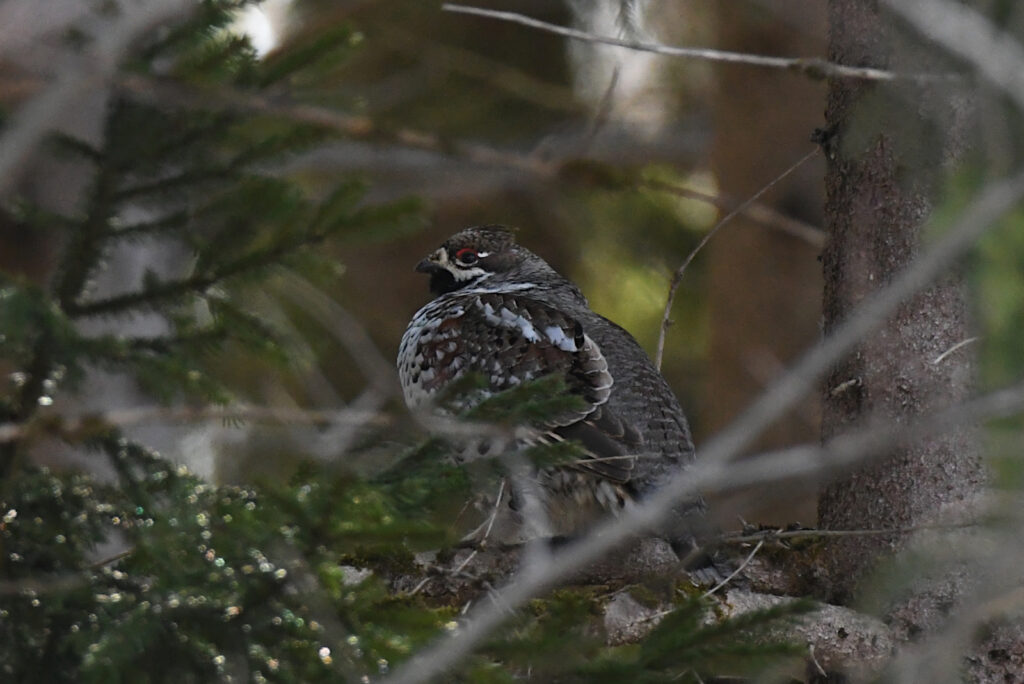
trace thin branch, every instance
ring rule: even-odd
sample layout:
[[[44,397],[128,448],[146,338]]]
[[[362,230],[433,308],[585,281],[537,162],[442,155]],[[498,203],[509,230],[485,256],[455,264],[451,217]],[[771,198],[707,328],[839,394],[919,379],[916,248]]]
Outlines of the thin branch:
[[[345,114],[325,107],[289,102],[285,98],[257,95],[230,88],[200,88],[183,84],[167,79],[160,79],[134,74],[126,74],[119,77],[116,84],[120,91],[141,100],[197,109],[217,108],[222,110],[265,114],[283,117],[293,121],[322,127],[356,139],[388,139],[411,148],[457,154],[468,161],[498,165],[542,176],[554,175],[555,166],[539,158],[508,152],[478,144],[449,140],[435,134],[408,128],[385,128],[369,117]]]
[[[201,296],[213,286],[235,276],[277,264],[284,257],[321,241],[327,237],[326,233],[312,232],[284,240],[275,245],[246,254],[207,273],[199,273],[177,280],[163,281],[143,289],[92,301],[82,302],[74,301],[63,304],[66,315],[71,318],[118,315],[140,308],[152,308],[160,303],[193,294]]]
[[[506,479],[502,478],[499,485],[493,509],[488,519],[485,524],[483,534],[479,540],[475,542],[474,546],[471,551],[467,556],[457,567],[452,570],[450,574],[454,576],[460,575],[468,565],[477,555],[481,549],[485,548],[487,541],[491,533],[499,512],[503,499]],[[417,584],[415,588],[410,592],[409,596],[415,596],[432,578],[427,576]],[[475,531],[467,536],[471,537],[475,535]]]
[[[972,336],[961,341],[955,344],[935,358],[931,363],[934,365],[939,365],[954,352],[980,340],[982,338],[978,336]]]
[[[556,151],[547,143],[529,154],[446,138],[436,134],[416,129],[383,127],[371,117],[346,114],[329,108],[292,102],[284,96],[257,95],[228,87],[213,89],[135,74],[120,75],[116,84],[122,93],[139,100],[170,107],[252,113],[285,118],[290,121],[323,127],[355,140],[386,141],[410,150],[419,150],[476,164],[487,165],[522,173],[540,181],[555,179],[586,182],[586,174],[572,173],[571,163],[588,144],[586,132],[580,140],[572,140]],[[820,233],[816,228],[791,219],[760,205],[749,205],[743,211],[753,219],[775,227],[815,244],[821,242]],[[622,190],[645,187],[711,203],[724,209],[733,209],[735,203],[703,193],[659,181],[625,179],[612,182],[612,187]],[[628,149],[617,150],[618,154],[626,153],[637,154],[637,141],[630,139]],[[348,163],[352,163],[352,150],[344,150],[340,156]],[[640,148],[638,158],[655,152],[655,148]],[[384,165],[410,163],[387,158]],[[322,158],[325,152],[320,149],[317,154]]]
[[[519,606],[568,575],[664,519],[679,503],[698,489],[770,482],[850,464],[878,451],[881,431],[872,430],[853,444],[838,439],[818,450],[800,449],[734,462],[743,448],[810,390],[824,371],[828,369],[903,302],[942,273],[1024,195],[1024,172],[989,186],[934,245],[860,307],[828,337],[767,390],[753,405],[702,450],[701,459],[688,470],[678,473],[646,501],[599,525],[592,533],[541,563],[525,567],[501,592],[506,604]],[[502,611],[481,607],[472,612],[463,629],[414,655],[385,680],[394,684],[408,684],[429,680],[459,663],[508,618]],[[918,423],[920,430],[943,431],[962,424],[1024,408],[1024,385],[976,400]],[[898,435],[912,434],[902,429]]]
[[[888,670],[896,675],[894,681],[939,681],[963,664],[962,656],[967,649],[973,650],[988,640],[978,634],[999,635],[1018,628],[1024,600],[1024,587],[1020,587],[1020,551],[1013,548],[1019,544],[1019,536],[1015,530],[1008,530],[1005,536],[985,540],[984,549],[972,555],[969,548],[965,556],[972,561],[984,556],[989,562],[982,575],[987,581],[972,583],[970,594],[962,601],[942,630],[928,635],[927,639],[916,641],[915,647],[902,649],[891,662]],[[972,540],[961,540],[952,551],[964,553],[963,543]],[[1019,672],[1019,667],[1008,670],[1011,675]],[[986,681],[970,677],[968,681]],[[1012,640],[1019,641],[1015,633]]]
[[[823,678],[823,681],[827,681],[829,677],[828,673],[817,660],[814,651],[814,644],[808,644],[808,650],[809,658],[816,669],[818,674]]]
[[[758,542],[750,553],[740,565],[731,573],[717,584],[702,595],[702,598],[706,598],[712,595],[725,586],[734,578],[744,570],[750,563],[763,546],[766,541],[763,539]]]
[[[94,562],[89,567],[93,570],[99,570],[108,565],[110,565],[130,556],[135,552],[135,548],[131,547],[113,555]]]
[[[831,62],[818,58],[783,58],[710,49],[677,47],[653,43],[644,43],[597,35],[539,20],[514,12],[492,10],[456,4],[447,3],[442,5],[442,11],[484,17],[518,24],[580,41],[603,44],[672,57],[697,59],[716,62],[739,64],[792,71],[816,80],[831,78],[843,78],[876,81],[949,79],[949,74],[904,74],[868,67],[852,67]]]
[[[924,35],[953,54],[968,61],[985,79],[998,88],[1015,103],[1019,110],[1024,111],[1024,47],[1005,30],[1000,30],[986,17],[968,5],[947,0],[884,0],[884,4],[907,21]]]
[[[826,234],[822,228],[781,213],[769,205],[758,202],[750,203],[741,206],[741,203],[725,196],[705,192],[663,181],[651,179],[643,179],[637,182],[638,187],[672,194],[682,198],[706,203],[725,211],[733,211],[741,207],[741,213],[750,220],[804,241],[813,248],[820,249],[824,246]]]
[[[288,268],[280,277],[281,285],[280,292],[289,302],[303,311],[328,331],[347,351],[356,368],[362,373],[372,388],[385,398],[397,394],[398,386],[394,365],[384,357],[359,321],[334,300],[295,271]]]
[[[661,368],[667,331],[671,324],[670,316],[677,291],[687,268],[696,256],[724,225],[756,203],[761,197],[812,158],[818,154],[820,148],[816,147],[795,163],[719,220],[707,233],[676,270],[671,280],[661,322],[655,358],[655,368]]]
[[[890,536],[911,534],[922,531],[943,530],[954,530],[980,526],[980,522],[963,522],[965,523],[921,525],[898,528],[840,530],[823,529],[777,530],[766,530],[749,534],[737,533],[723,535],[715,542],[725,544],[747,544],[762,541],[768,542],[781,540],[876,536]]]
[[[580,157],[589,149],[600,132],[608,123],[610,119],[615,100],[615,94],[619,83],[620,73],[620,67],[615,66],[608,84],[584,131],[580,146]]]
[[[484,82],[490,87],[542,107],[558,111],[577,113],[585,108],[576,100],[567,86],[548,82],[500,61],[489,59],[474,51],[460,47],[426,39],[423,32],[406,31],[394,26],[376,26],[375,31],[385,42],[387,48],[414,59],[418,63],[435,63],[447,70]]]
[[[107,433],[112,429],[147,424],[164,424],[214,421],[229,423],[243,421],[259,423],[305,425],[316,427],[347,425],[380,428],[399,426],[399,418],[385,413],[343,409],[316,410],[287,407],[242,406],[227,407],[146,407],[68,417],[50,414],[38,414],[33,419],[23,422],[11,422],[0,424],[0,444],[6,444],[37,435],[66,439],[72,441]],[[416,413],[413,417],[424,429],[432,433],[454,437],[496,436],[514,439],[520,435],[518,431],[500,426],[429,414]]]
[[[64,574],[47,579],[35,577],[30,577],[0,582],[0,597],[48,594],[74,591],[89,585],[89,579],[83,575],[75,574]]]

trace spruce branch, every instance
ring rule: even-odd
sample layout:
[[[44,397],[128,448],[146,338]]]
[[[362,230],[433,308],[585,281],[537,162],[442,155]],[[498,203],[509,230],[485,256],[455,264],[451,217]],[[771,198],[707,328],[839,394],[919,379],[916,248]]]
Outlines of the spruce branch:
[[[170,355],[185,349],[209,349],[225,341],[229,335],[229,331],[222,325],[215,325],[211,327],[177,334],[151,337],[125,337],[110,335],[79,339],[83,355],[96,363],[131,364],[137,362],[144,356],[159,355],[163,356]]]
[[[408,147],[457,155],[473,162],[495,165],[527,172],[533,175],[552,176],[555,167],[540,157],[523,155],[480,144],[448,139],[434,133],[403,127],[389,127],[366,116],[354,115],[318,106],[294,102],[282,95],[256,94],[237,89],[222,87],[215,89],[195,86],[171,79],[127,74],[120,77],[116,84],[121,92],[138,100],[164,106],[204,110],[215,108],[237,112],[260,113],[318,127],[358,139],[380,140],[394,142]]]
[[[82,303],[73,303],[65,308],[66,314],[73,319],[101,316],[123,315],[137,309],[152,309],[192,295],[204,297],[210,288],[230,278],[274,266],[298,250],[321,242],[328,236],[328,232],[313,232],[288,239],[282,239],[276,244],[261,250],[256,250],[231,262],[213,267],[208,272],[196,274],[184,279],[150,283],[141,290],[99,300]]]
[[[154,454],[140,445],[128,440],[116,429],[111,429],[94,440],[93,445],[104,452],[116,473],[122,488],[131,498],[134,504],[151,513],[155,511],[155,501],[143,485],[139,474],[135,472],[139,460],[151,461],[155,458]]]
[[[109,170],[101,165],[94,180],[89,202],[86,218],[74,232],[69,243],[66,247],[58,271],[58,278],[53,289],[57,303],[63,310],[68,311],[82,294],[88,280],[99,264],[107,237],[111,234],[110,220],[116,210],[112,196],[114,180]]]
[[[192,169],[176,175],[164,178],[159,178],[118,189],[113,198],[119,203],[125,203],[151,196],[166,196],[208,183],[221,183],[231,179],[235,169],[229,165],[220,167],[214,166],[198,169]]]
[[[140,239],[179,230],[185,227],[191,219],[191,212],[184,210],[172,212],[162,217],[149,221],[140,222],[118,227],[115,234],[116,239]]]
[[[970,6],[945,0],[882,0],[892,12],[903,17],[915,30],[943,47],[949,53],[965,60],[986,80],[1004,93],[1014,104],[1018,110],[1024,112],[1024,47],[1009,31],[1001,30],[988,18],[977,9]]]

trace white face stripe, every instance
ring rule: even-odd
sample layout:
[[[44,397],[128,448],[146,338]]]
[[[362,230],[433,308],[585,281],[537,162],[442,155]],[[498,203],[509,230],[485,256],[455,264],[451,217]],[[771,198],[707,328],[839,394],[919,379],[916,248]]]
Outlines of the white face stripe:
[[[451,273],[456,282],[463,282],[476,279],[482,280],[493,274],[478,266],[468,268],[452,261],[449,256],[447,248],[441,246],[430,258]],[[490,252],[478,252],[477,257],[482,258],[490,255]]]
[[[469,280],[486,277],[493,274],[478,266],[470,268],[459,266],[455,266],[447,269],[452,273],[455,280],[459,282],[463,282]]]

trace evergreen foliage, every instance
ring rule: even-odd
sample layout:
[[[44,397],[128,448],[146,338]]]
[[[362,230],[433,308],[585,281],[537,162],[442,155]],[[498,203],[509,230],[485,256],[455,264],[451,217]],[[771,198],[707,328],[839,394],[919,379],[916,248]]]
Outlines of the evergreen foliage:
[[[327,139],[324,129],[263,113],[159,96],[161,92],[214,92],[219,88],[271,98],[314,92],[318,76],[331,72],[352,48],[348,26],[329,26],[258,61],[248,43],[225,30],[239,1],[205,0],[191,19],[140,46],[123,68],[153,86],[154,97],[116,91],[107,108],[102,146],[58,135],[49,143],[53,152],[82,160],[92,168],[89,192],[76,212],[57,216],[23,198],[6,206],[27,230],[57,230],[64,241],[52,281],[44,288],[12,274],[0,274],[0,357],[12,373],[13,389],[0,399],[0,422],[13,429],[0,447],[0,671],[5,681],[130,682],[271,681],[283,682],[366,681],[457,624],[458,608],[391,591],[387,577],[416,570],[413,553],[454,543],[449,508],[468,499],[466,474],[443,462],[444,445],[434,439],[404,452],[380,435],[363,446],[390,450],[399,465],[373,480],[310,461],[288,481],[237,487],[209,484],[121,434],[100,416],[72,435],[41,413],[59,393],[88,392],[85,370],[95,367],[127,373],[165,402],[229,403],[235,392],[217,373],[218,357],[230,343],[271,363],[287,362],[286,350],[273,327],[243,306],[237,294],[282,266],[304,267],[326,258],[317,247],[328,240],[383,239],[405,230],[417,220],[414,201],[368,206],[359,180],[346,179],[321,198],[289,179],[265,171],[268,164]],[[792,650],[751,640],[750,632],[794,611],[790,607],[702,626],[705,602],[688,600],[641,644],[609,649],[595,630],[598,602],[585,591],[563,589],[524,612],[506,633],[468,663],[461,676],[474,681],[508,681],[531,669],[547,681],[664,681],[714,672],[728,655],[730,672],[740,657],[762,659]],[[192,262],[175,275],[149,273],[139,288],[94,296],[92,282],[104,274],[106,254],[120,244],[158,239],[187,247]],[[537,420],[572,403],[562,389],[545,383],[519,389],[473,409],[470,418],[509,423]],[[113,479],[38,467],[28,453],[39,436],[66,440],[112,466]],[[166,324],[165,333],[142,337],[84,332],[83,321],[125,319],[144,313],[157,313]],[[537,449],[531,455],[544,464],[578,455]]]

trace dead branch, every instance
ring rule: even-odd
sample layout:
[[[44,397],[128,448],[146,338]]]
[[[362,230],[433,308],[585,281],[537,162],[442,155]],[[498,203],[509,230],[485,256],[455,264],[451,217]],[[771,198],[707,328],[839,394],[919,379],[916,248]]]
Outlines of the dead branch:
[[[818,58],[785,58],[701,48],[675,47],[652,43],[644,43],[597,35],[542,21],[517,13],[447,3],[442,6],[442,11],[484,17],[518,24],[581,41],[597,43],[673,57],[695,59],[724,63],[743,64],[751,66],[792,71],[816,80],[839,78],[879,81],[909,80],[913,81],[946,80],[960,77],[950,74],[905,74],[867,67],[853,67],[834,63]]]
[[[815,148],[777,176],[746,200],[723,217],[712,227],[676,270],[671,279],[661,322],[655,358],[655,366],[660,370],[663,358],[664,348],[667,331],[671,324],[670,315],[677,291],[687,268],[696,256],[721,228],[734,218],[748,209],[770,190],[812,158],[817,155],[819,148]]]

